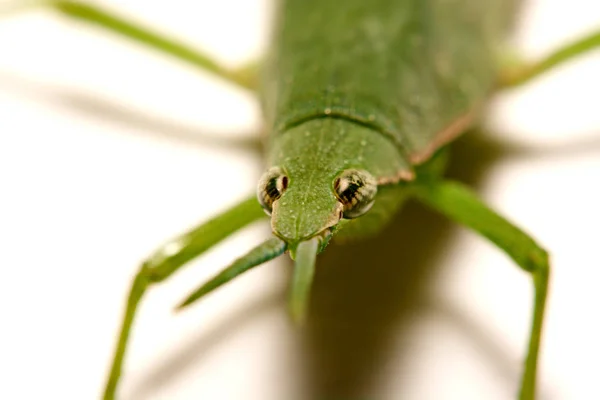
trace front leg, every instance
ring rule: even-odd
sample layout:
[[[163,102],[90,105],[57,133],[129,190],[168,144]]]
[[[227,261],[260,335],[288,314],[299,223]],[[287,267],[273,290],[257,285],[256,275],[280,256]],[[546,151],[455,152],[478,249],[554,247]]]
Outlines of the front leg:
[[[431,181],[416,186],[415,193],[420,200],[451,219],[472,229],[492,242],[507,253],[517,264],[520,268],[531,274],[535,290],[533,317],[529,342],[527,358],[526,358],[519,397],[520,400],[535,400],[537,364],[541,338],[544,314],[550,269],[547,252],[536,243],[531,237],[483,204],[469,189],[460,183],[445,181]]]
[[[110,370],[103,397],[104,400],[114,400],[119,380],[130,333],[139,302],[148,288],[155,283],[162,282],[176,272],[184,265],[236,231],[266,215],[255,198],[252,197],[190,231],[168,242],[157,251],[142,264],[131,286],[112,364]]]

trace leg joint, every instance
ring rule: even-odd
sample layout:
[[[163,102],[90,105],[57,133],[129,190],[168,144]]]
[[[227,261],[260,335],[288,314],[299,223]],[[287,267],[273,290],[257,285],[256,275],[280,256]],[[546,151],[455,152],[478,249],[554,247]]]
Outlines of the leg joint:
[[[137,276],[146,280],[148,284],[156,283],[161,281],[165,279],[169,274],[165,272],[164,264],[160,265],[156,265],[151,259],[143,262]]]
[[[550,271],[550,267],[549,256],[548,252],[544,249],[540,247],[537,247],[528,253],[527,270],[528,270],[543,280],[547,279],[549,275]]]

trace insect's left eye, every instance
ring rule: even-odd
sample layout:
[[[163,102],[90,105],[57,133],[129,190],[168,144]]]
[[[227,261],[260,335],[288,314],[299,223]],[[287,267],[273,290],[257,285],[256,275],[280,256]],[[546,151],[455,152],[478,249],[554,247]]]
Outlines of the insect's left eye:
[[[284,173],[282,169],[278,167],[273,167],[263,174],[263,175],[259,181],[257,189],[257,195],[259,202],[267,214],[271,216],[273,204],[276,200],[280,198],[283,193],[287,188],[288,184],[288,178]]]
[[[345,170],[334,182],[334,186],[335,194],[342,204],[344,208],[343,217],[349,219],[355,218],[360,216],[367,212],[372,207],[377,191],[377,183],[373,176],[366,171],[358,170]]]

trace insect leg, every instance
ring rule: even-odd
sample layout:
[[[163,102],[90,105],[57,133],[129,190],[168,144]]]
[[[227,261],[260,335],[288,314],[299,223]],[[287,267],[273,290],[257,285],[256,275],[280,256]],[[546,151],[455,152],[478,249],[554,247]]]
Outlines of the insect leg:
[[[252,66],[235,69],[226,68],[208,56],[186,44],[182,43],[163,34],[158,33],[148,28],[96,6],[70,0],[41,0],[32,2],[26,2],[21,7],[5,5],[0,8],[0,15],[8,15],[27,10],[37,6],[50,7],[66,16],[86,22],[103,28],[109,31],[137,42],[176,58],[189,63],[198,68],[212,73],[234,84],[255,91],[257,82],[256,69]]]
[[[104,394],[103,400],[114,400],[116,389],[120,375],[129,335],[133,320],[139,303],[144,293],[150,285],[163,281],[175,272],[186,263],[196,257],[236,231],[266,215],[254,197],[240,203],[212,219],[167,243],[145,261],[141,266],[131,286],[115,352]]]
[[[236,277],[256,266],[260,265],[277,257],[284,253],[287,249],[287,244],[280,239],[275,237],[267,240],[253,249],[245,255],[237,259],[229,266],[224,269],[203,285],[187,297],[176,309],[180,310],[187,307],[215,289],[232,280]]]
[[[525,370],[522,376],[519,400],[533,400],[535,396],[535,386],[538,354],[540,343],[550,268],[547,252],[542,248],[528,235],[489,208],[466,187],[459,183],[446,181],[426,182],[416,187],[415,193],[418,198],[428,205],[450,218],[472,229],[487,238],[503,250],[524,270],[532,275],[535,290],[534,309],[527,358],[525,362]]]
[[[581,38],[557,50],[538,61],[529,63],[521,63],[520,65],[508,67],[500,74],[499,83],[499,88],[505,88],[518,86],[528,82],[555,67],[578,56],[596,48],[600,47],[600,30]]]

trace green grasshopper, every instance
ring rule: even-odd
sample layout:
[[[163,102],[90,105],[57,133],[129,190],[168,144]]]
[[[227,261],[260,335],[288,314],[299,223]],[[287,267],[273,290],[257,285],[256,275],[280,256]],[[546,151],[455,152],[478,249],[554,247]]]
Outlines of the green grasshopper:
[[[259,207],[254,197],[167,244],[144,263],[132,287],[122,331],[104,398],[113,398],[117,386],[129,331],[138,302],[149,285],[167,278],[180,267],[229,235],[269,213],[274,236],[248,253],[189,296],[180,306],[185,307],[240,274],[288,251],[295,261],[289,305],[292,318],[299,322],[304,321],[317,253],[323,251],[331,238],[357,237],[378,232],[407,198],[415,198],[488,238],[533,276],[536,289],[536,302],[532,332],[520,396],[524,399],[534,398],[537,354],[540,338],[549,267],[546,252],[524,233],[485,206],[465,186],[440,179],[445,163],[445,146],[477,121],[481,103],[500,87],[520,84],[565,60],[596,46],[600,40],[597,33],[576,43],[535,64],[500,72],[493,45],[500,41],[513,11],[503,9],[500,1],[493,12],[485,8],[461,26],[476,30],[479,23],[489,26],[490,32],[467,31],[457,34],[455,46],[461,46],[461,40],[475,36],[481,42],[469,49],[445,47],[452,36],[441,27],[431,40],[441,47],[432,53],[449,59],[431,60],[421,53],[422,43],[428,43],[424,25],[411,25],[402,18],[432,12],[416,4],[402,3],[407,9],[396,9],[386,2],[363,9],[361,4],[344,3],[353,19],[347,16],[336,3],[320,2],[320,8],[304,3],[289,1],[280,18],[280,31],[263,96],[271,139],[269,146],[269,168],[258,184]],[[106,27],[196,64],[245,87],[254,87],[246,71],[229,71],[196,52],[164,39],[96,8],[68,2],[51,2],[59,11]],[[388,60],[373,52],[379,46],[389,55],[392,49],[406,50],[404,62],[413,67],[409,76],[395,76]],[[351,50],[367,38],[373,49],[364,42],[356,59],[365,58],[361,64],[349,55],[331,56],[331,48]],[[380,30],[391,32],[394,25],[407,27],[407,42],[391,40],[406,37],[395,32],[388,41],[382,39]],[[453,9],[432,9],[444,17],[463,18],[463,12]],[[432,99],[412,99],[409,95],[418,92],[421,97],[433,93]],[[301,30],[306,21],[323,29]],[[478,61],[469,68],[461,64],[465,59]],[[348,39],[356,24],[364,28]],[[459,81],[458,75],[468,78],[453,86],[452,79]],[[360,105],[362,95],[373,104]],[[444,81],[440,85],[422,89],[438,80]],[[410,129],[398,124],[397,120],[412,124]],[[315,48],[303,52],[302,46]],[[350,63],[354,68],[341,70]],[[469,9],[478,9],[477,1]],[[506,11],[506,21],[499,16]]]

